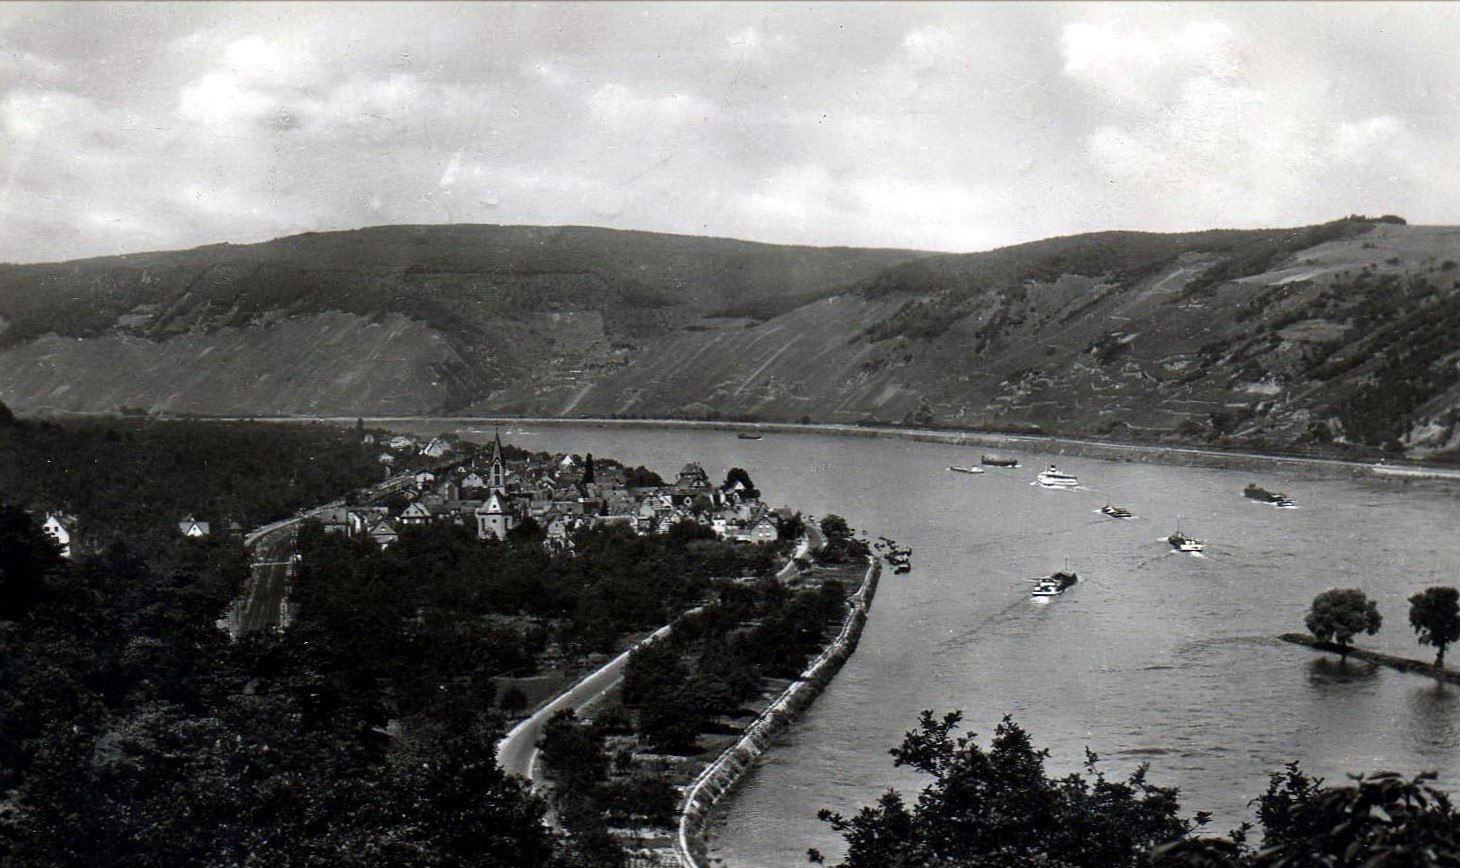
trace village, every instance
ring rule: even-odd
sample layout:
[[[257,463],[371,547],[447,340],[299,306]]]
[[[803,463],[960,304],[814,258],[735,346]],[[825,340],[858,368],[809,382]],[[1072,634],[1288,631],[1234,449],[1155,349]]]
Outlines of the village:
[[[575,530],[603,525],[622,525],[637,533],[663,533],[679,522],[691,522],[710,528],[718,538],[758,544],[774,543],[779,537],[781,524],[793,518],[790,509],[770,510],[763,502],[745,470],[736,468],[718,485],[698,463],[687,463],[671,482],[638,468],[632,471],[615,461],[568,455],[527,454],[505,450],[498,432],[487,447],[472,450],[469,456],[444,463],[440,460],[462,449],[439,437],[422,444],[402,434],[385,441],[380,460],[385,466],[401,465],[414,456],[417,461],[435,460],[435,465],[395,476],[397,483],[388,496],[375,498],[369,504],[339,505],[315,512],[327,532],[367,536],[383,547],[396,541],[402,528],[433,523],[449,523],[473,528],[479,539],[505,540],[508,534],[534,526],[548,548],[570,551]]]

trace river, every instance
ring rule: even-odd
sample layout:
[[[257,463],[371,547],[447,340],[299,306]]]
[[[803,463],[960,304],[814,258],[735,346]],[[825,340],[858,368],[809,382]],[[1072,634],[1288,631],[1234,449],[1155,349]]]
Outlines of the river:
[[[891,786],[915,794],[919,777],[893,765],[887,752],[924,710],[963,709],[967,727],[985,737],[1007,713],[1051,753],[1050,772],[1079,770],[1087,746],[1099,754],[1108,775],[1121,776],[1149,762],[1154,783],[1179,786],[1185,811],[1210,810],[1219,833],[1252,816],[1247,803],[1264,789],[1268,772],[1295,758],[1310,772],[1338,782],[1349,772],[1438,770],[1442,788],[1460,791],[1460,691],[1417,676],[1336,661],[1274,638],[1299,629],[1313,596],[1330,587],[1360,587],[1378,601],[1385,627],[1359,644],[1393,653],[1426,658],[1407,622],[1408,596],[1432,584],[1460,584],[1460,489],[1276,465],[1264,471],[1236,471],[1019,453],[1024,467],[975,475],[949,473],[948,465],[978,462],[978,447],[808,434],[772,434],[753,442],[722,431],[508,425],[503,439],[533,449],[594,453],[648,466],[669,478],[687,461],[699,461],[717,479],[731,466],[745,467],[769,500],[818,515],[833,511],[874,535],[883,534],[915,548],[914,570],[906,576],[885,575],[858,650],[825,693],[750,775],[718,821],[711,856],[735,868],[777,868],[804,864],[808,846],[839,855],[839,838],[814,816],[821,806],[849,814]],[[1026,580],[1067,564],[1082,581],[1053,602],[1031,602]],[[1030,484],[1036,471],[1051,461],[1080,478],[1082,489],[1053,492]],[[1281,511],[1249,501],[1240,493],[1248,481],[1290,493],[1301,508]],[[1162,538],[1181,528],[1209,542],[1205,558],[1174,553]],[[1139,517],[1123,523],[1097,514],[1107,499]],[[491,437],[490,425],[455,427],[474,440]],[[391,426],[437,434],[445,423]]]

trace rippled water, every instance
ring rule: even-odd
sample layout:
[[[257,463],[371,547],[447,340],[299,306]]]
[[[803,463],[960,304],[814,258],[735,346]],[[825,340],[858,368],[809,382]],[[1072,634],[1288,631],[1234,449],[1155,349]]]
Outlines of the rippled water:
[[[1424,658],[1407,623],[1407,596],[1431,584],[1460,584],[1460,501],[1442,488],[1304,475],[1284,467],[1258,473],[1020,454],[1025,467],[973,476],[949,473],[946,467],[978,460],[977,448],[815,435],[770,435],[758,442],[710,431],[512,427],[503,436],[528,447],[605,454],[672,474],[687,460],[701,461],[713,475],[743,465],[770,499],[817,515],[834,510],[859,527],[915,547],[915,569],[907,576],[885,575],[860,647],[824,695],[749,777],[720,820],[712,855],[732,866],[767,868],[804,864],[807,846],[839,854],[838,838],[814,816],[822,806],[849,814],[890,786],[915,792],[918,778],[892,766],[888,751],[924,710],[964,709],[968,728],[985,735],[1008,713],[1051,750],[1051,771],[1077,770],[1086,745],[1100,755],[1109,775],[1148,761],[1154,782],[1180,786],[1186,811],[1210,810],[1220,832],[1249,817],[1247,802],[1265,787],[1266,774],[1292,758],[1331,780],[1351,771],[1437,769],[1445,788],[1460,790],[1460,691],[1417,676],[1334,661],[1273,638],[1299,629],[1313,595],[1331,586],[1361,587],[1378,600],[1386,626],[1362,645]],[[1067,561],[1083,580],[1060,599],[1031,603],[1025,578],[1061,569]],[[1035,471],[1052,460],[1081,478],[1082,489],[1055,492],[1030,485]],[[1287,491],[1302,508],[1279,511],[1241,497],[1247,481]],[[1205,558],[1173,553],[1163,540],[1180,518],[1182,529],[1209,542]],[[1138,513],[1133,521],[1113,521],[1095,512],[1107,499]]]

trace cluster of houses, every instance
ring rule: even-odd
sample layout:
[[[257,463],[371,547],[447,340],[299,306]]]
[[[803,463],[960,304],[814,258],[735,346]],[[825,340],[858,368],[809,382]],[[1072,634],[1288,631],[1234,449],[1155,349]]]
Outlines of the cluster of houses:
[[[718,537],[757,543],[775,542],[789,510],[771,511],[742,479],[716,485],[698,463],[687,463],[672,482],[654,486],[630,479],[621,466],[607,463],[596,467],[590,454],[580,461],[566,454],[548,459],[505,459],[499,434],[488,447],[441,470],[423,469],[411,476],[404,490],[407,502],[393,506],[341,506],[317,512],[327,532],[367,536],[385,547],[396,541],[404,526],[443,522],[471,527],[481,539],[502,539],[529,518],[543,530],[549,547],[569,548],[573,532],[580,528],[620,523],[638,533],[665,532],[678,522],[691,521],[711,528]]]

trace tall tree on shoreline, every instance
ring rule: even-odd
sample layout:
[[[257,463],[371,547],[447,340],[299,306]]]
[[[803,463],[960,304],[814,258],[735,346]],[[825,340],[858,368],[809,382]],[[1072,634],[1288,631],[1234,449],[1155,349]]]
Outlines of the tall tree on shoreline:
[[[1319,641],[1332,642],[1339,647],[1342,659],[1346,660],[1352,638],[1361,633],[1375,635],[1382,624],[1382,618],[1374,601],[1370,600],[1364,592],[1358,589],[1331,589],[1316,596],[1304,624]]]
[[[1442,669],[1447,646],[1460,639],[1460,591],[1453,587],[1436,586],[1410,597],[1409,622],[1418,636],[1418,642],[1422,645],[1434,646],[1437,650],[1434,666]]]

